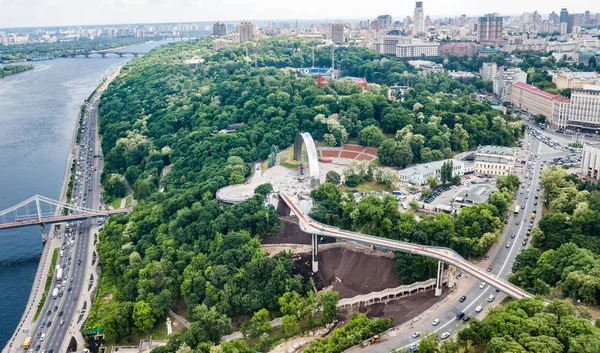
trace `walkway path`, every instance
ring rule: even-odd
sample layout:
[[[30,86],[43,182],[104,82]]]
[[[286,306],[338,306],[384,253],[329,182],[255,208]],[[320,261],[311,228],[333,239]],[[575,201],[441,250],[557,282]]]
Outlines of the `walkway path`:
[[[185,327],[187,328],[190,327],[190,322],[183,317],[176,313],[172,310],[169,310],[169,315],[175,320]]]

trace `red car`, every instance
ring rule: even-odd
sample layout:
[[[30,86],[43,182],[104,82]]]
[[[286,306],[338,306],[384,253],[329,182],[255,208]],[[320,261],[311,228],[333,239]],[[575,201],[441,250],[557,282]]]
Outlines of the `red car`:
[[[487,272],[491,272],[492,268],[492,266],[488,266],[487,268]]]

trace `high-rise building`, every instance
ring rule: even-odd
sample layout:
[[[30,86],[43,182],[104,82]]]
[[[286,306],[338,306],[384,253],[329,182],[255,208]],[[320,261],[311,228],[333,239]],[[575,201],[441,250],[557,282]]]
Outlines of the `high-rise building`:
[[[344,43],[345,39],[344,35],[344,31],[345,27],[343,22],[337,22],[331,25],[331,38],[332,42],[337,44],[340,43]]]
[[[238,25],[237,30],[240,37],[240,39],[239,37],[240,42],[251,41],[249,40],[254,40],[256,39],[255,28],[254,24],[248,21],[243,21]]]
[[[553,12],[549,14],[548,21],[549,21],[555,25],[558,25],[560,22],[560,16],[553,11]]]
[[[394,27],[393,26],[392,16],[391,18],[391,16],[386,14],[387,15],[381,15],[377,17],[377,21],[379,22],[381,28],[385,29]]]
[[[545,20],[541,22],[539,32],[546,33],[550,33],[554,32],[554,25],[552,22],[548,20]]]
[[[578,32],[578,29],[580,25],[579,16],[578,14],[569,14],[567,24],[567,33],[574,33]]]
[[[527,73],[518,68],[499,67],[493,84],[493,91],[499,99],[503,102],[511,102],[512,83],[519,82],[526,83],[527,79]]]
[[[584,86],[581,88],[576,88],[572,89],[571,98],[571,102],[568,117],[567,125],[575,128],[600,130],[600,86]]]
[[[218,21],[214,23],[213,28],[213,35],[218,36],[226,36],[227,34],[227,26],[224,22]]]
[[[480,70],[480,73],[482,80],[489,80],[493,81],[495,79],[497,72],[497,64],[494,62],[484,62]]]
[[[502,41],[503,22],[503,18],[499,16],[492,14],[486,14],[486,15],[478,19],[478,41],[485,43],[492,43],[496,44]]]
[[[417,35],[423,33],[425,33],[425,26],[424,22],[425,18],[424,19],[423,2],[421,1],[417,1],[416,4],[414,11],[413,22],[413,35]]]
[[[560,17],[560,22],[563,23],[561,22],[567,23],[568,21],[568,16],[569,14],[567,9],[566,8],[562,8],[561,10]]]

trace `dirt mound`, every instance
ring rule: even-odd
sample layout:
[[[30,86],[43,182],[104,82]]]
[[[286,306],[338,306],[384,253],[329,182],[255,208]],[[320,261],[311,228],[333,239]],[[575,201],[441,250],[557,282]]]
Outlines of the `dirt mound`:
[[[347,320],[351,319],[353,313],[357,312],[364,313],[369,317],[394,317],[393,325],[399,325],[412,319],[426,311],[437,302],[444,297],[435,297],[433,291],[429,292],[422,292],[410,297],[397,300],[386,303],[382,303],[356,309],[344,309],[339,312],[338,319]]]
[[[262,243],[265,244],[311,244],[311,236],[301,231],[297,223],[297,219],[294,220],[293,217],[280,217],[280,230],[277,236],[263,238]]]
[[[340,292],[340,298],[346,298],[394,287],[401,285],[395,270],[395,259],[386,257],[362,253],[350,249],[340,248],[332,248],[320,252],[318,257],[319,259],[319,270],[317,274],[322,280],[325,286],[333,285],[333,290]]]

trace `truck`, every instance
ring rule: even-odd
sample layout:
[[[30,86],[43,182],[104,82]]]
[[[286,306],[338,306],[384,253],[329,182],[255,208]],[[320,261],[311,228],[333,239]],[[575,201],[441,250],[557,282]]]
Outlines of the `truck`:
[[[26,338],[23,344],[23,348],[28,349],[30,347],[32,340],[32,338],[30,337],[26,337]]]
[[[53,299],[56,299],[58,296],[59,292],[58,288],[54,288],[53,293],[52,291],[52,295]]]
[[[462,312],[458,312],[456,316],[457,321],[458,320],[462,319],[465,315],[465,313],[461,311]]]
[[[63,276],[63,272],[62,268],[58,268],[56,271],[56,281],[60,283],[62,280]]]

